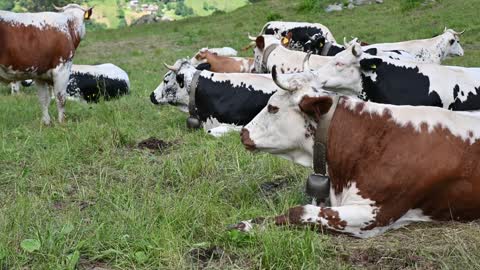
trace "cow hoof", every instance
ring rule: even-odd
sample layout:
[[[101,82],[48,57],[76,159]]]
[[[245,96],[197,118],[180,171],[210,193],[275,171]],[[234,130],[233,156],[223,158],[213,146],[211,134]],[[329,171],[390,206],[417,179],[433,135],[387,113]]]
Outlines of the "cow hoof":
[[[187,128],[192,129],[199,129],[201,127],[201,123],[199,119],[193,117],[189,117],[187,120]]]

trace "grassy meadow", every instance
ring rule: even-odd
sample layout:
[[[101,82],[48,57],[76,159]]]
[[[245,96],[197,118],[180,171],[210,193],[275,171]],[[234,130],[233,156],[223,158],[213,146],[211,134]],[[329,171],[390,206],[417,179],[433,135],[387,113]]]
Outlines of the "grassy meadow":
[[[132,85],[132,95],[116,100],[97,104],[67,103],[67,124],[45,127],[40,124],[41,113],[35,89],[27,89],[17,96],[11,96],[8,87],[0,87],[0,269],[289,269],[480,269],[480,223],[441,223],[412,225],[372,239],[362,240],[310,230],[272,227],[249,235],[226,231],[226,226],[251,217],[279,214],[292,206],[308,202],[303,193],[304,181],[310,170],[267,154],[251,154],[244,150],[236,133],[219,139],[207,136],[203,131],[188,131],[185,125],[186,115],[171,106],[160,107],[152,105],[148,97],[161,81],[165,72],[163,62],[172,63],[178,58],[190,56],[201,47],[218,47],[229,46],[239,49],[248,44],[247,32],[257,33],[269,19],[321,22],[328,26],[338,40],[355,36],[369,43],[396,41],[429,37],[441,32],[445,26],[466,31],[462,39],[465,56],[447,61],[451,65],[480,66],[480,3],[476,0],[440,1],[413,9],[406,9],[401,0],[387,0],[381,5],[370,5],[337,13],[327,14],[316,8],[304,8],[311,0],[263,0],[226,14],[185,19],[181,21],[110,30],[88,32],[75,57],[75,64],[113,63],[128,71]],[[164,140],[169,147],[156,151],[138,149],[138,143],[151,137]],[[56,106],[51,103],[50,114],[56,119]],[[241,54],[250,57],[251,50]]]

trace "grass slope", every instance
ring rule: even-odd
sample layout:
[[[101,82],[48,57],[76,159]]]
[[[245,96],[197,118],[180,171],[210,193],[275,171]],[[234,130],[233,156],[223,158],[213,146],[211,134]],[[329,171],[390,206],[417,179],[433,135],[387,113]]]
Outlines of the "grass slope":
[[[210,7],[214,7],[219,10],[229,12],[246,5],[248,2],[248,0],[185,0],[185,4],[193,9],[196,15],[203,16],[210,15],[215,10],[205,10],[203,5],[207,4]]]
[[[477,0],[438,1],[434,6],[402,13],[399,1],[388,0],[382,5],[371,5],[338,13],[326,14],[320,11],[295,12],[300,1],[267,0],[239,9],[229,14],[114,30],[90,32],[80,46],[75,59],[76,63],[89,64],[112,62],[122,67],[130,74],[133,94],[119,100],[92,105],[69,102],[67,106],[68,124],[42,128],[40,121],[40,111],[35,91],[29,90],[19,96],[10,96],[7,87],[0,88],[0,269],[73,269],[76,264],[79,269],[182,269],[191,268],[230,269],[345,269],[363,267],[378,269],[480,269],[480,227],[477,223],[465,224],[452,223],[414,225],[365,241],[306,230],[272,228],[249,236],[226,232],[225,227],[240,220],[257,216],[279,214],[292,205],[305,203],[303,184],[309,170],[267,154],[252,155],[243,149],[236,133],[220,139],[210,138],[201,131],[191,132],[185,128],[186,115],[169,106],[156,108],[147,97],[160,82],[165,71],[162,62],[173,63],[175,59],[191,55],[200,47],[231,46],[238,49],[247,44],[246,32],[257,33],[273,12],[285,20],[314,21],[326,24],[340,41],[343,36],[357,36],[371,43],[429,37],[441,31],[444,26],[468,30],[462,40],[466,53],[465,57],[452,60],[447,63],[466,66],[480,66],[480,20]],[[135,148],[138,142],[152,136],[174,143],[172,147],[159,154]],[[41,245],[36,251],[28,252],[20,246],[25,239],[32,239]],[[272,192],[265,192],[261,184],[270,181],[284,183],[282,188]],[[52,104],[51,112],[54,117],[57,111]]]

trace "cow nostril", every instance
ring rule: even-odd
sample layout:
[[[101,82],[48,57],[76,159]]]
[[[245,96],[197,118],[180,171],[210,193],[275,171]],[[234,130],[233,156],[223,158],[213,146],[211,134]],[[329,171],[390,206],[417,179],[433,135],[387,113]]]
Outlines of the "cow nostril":
[[[154,92],[152,92],[150,96],[150,99],[152,103],[158,105],[159,103],[156,99]]]
[[[250,137],[248,129],[242,128],[240,135],[241,137],[241,141],[244,145],[247,150],[255,150],[256,147],[254,142],[253,141]]]

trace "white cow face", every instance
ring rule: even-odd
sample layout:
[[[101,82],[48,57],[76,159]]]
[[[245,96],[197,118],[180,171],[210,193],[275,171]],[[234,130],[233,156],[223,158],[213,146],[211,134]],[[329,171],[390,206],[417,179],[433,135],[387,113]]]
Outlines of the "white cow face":
[[[169,104],[177,106],[183,111],[188,112],[189,95],[188,91],[189,83],[193,77],[196,70],[194,66],[190,64],[189,60],[183,59],[177,61],[165,75],[163,81],[151,95],[151,101],[155,104]]]
[[[263,57],[264,59],[265,50],[271,45],[276,44],[280,44],[280,42],[275,36],[271,35],[261,35],[263,36],[258,36],[255,41],[254,56],[254,68],[256,73],[268,73],[268,70],[264,70],[262,67]]]
[[[328,63],[313,72],[316,78],[316,84],[312,84],[313,87],[320,88],[331,91],[348,95],[357,95],[361,93],[362,89],[362,82],[360,66],[360,58],[362,54],[362,50],[359,44],[355,43],[342,52],[333,57]]]
[[[451,29],[446,29],[448,30],[445,30],[442,36],[448,44],[447,45],[447,50],[445,55],[446,57],[451,56],[462,56],[464,55],[464,51],[461,45],[460,44],[460,35],[463,33],[459,33]]]

